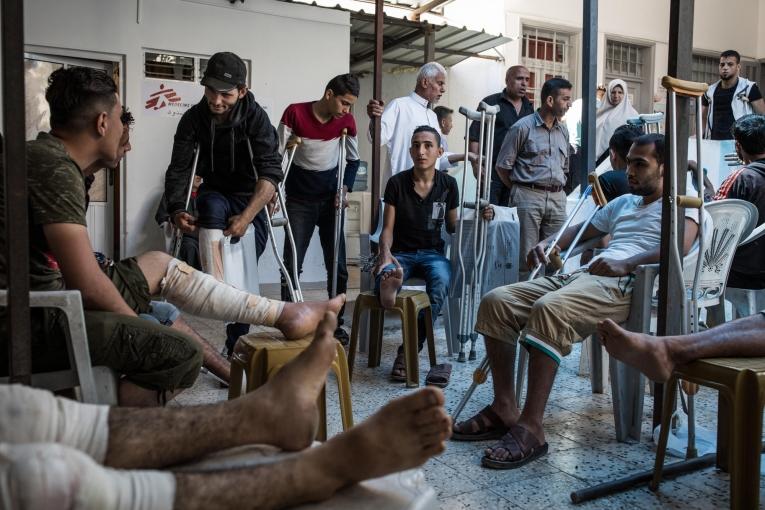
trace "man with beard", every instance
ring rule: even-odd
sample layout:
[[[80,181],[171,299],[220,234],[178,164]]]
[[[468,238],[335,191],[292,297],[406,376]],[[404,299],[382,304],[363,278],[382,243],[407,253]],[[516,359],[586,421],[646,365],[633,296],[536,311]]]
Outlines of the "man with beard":
[[[629,313],[635,269],[640,265],[659,262],[664,141],[663,135],[649,134],[636,139],[629,152],[627,175],[631,194],[623,195],[610,202],[597,213],[583,235],[582,240],[605,234],[612,236],[609,245],[592,262],[570,273],[546,277],[497,288],[486,294],[480,304],[475,330],[483,335],[493,376],[494,398],[492,403],[470,419],[455,425],[453,437],[458,440],[472,441],[499,438],[499,442],[486,450],[482,462],[485,467],[500,469],[516,468],[545,454],[548,449],[542,421],[546,404],[562,357],[570,354],[573,343],[595,332],[599,322],[610,319],[617,323],[626,320]],[[520,410],[515,399],[514,376],[516,345],[519,340],[529,350],[528,391],[524,407]],[[697,210],[685,209],[684,253],[690,250],[698,232]],[[544,253],[554,238],[549,237],[536,245],[526,256],[529,268],[546,261]],[[560,250],[568,248],[582,225],[568,227],[557,244]]]
[[[166,173],[165,188],[169,212],[175,225],[187,234],[199,229],[200,257],[204,271],[222,280],[220,259],[215,255],[224,236],[242,237],[251,223],[254,227],[258,258],[262,253],[267,242],[267,219],[264,207],[273,197],[277,184],[283,179],[277,134],[266,113],[246,87],[247,69],[245,64],[235,53],[221,52],[213,55],[209,60],[201,82],[205,87],[204,98],[183,115],[177,127],[171,161]],[[200,150],[196,174],[204,179],[197,198],[198,217],[194,217],[186,209],[185,199],[193,160],[194,148],[197,144]],[[236,323],[227,325],[226,345],[229,355],[238,338],[249,331],[249,325]]]

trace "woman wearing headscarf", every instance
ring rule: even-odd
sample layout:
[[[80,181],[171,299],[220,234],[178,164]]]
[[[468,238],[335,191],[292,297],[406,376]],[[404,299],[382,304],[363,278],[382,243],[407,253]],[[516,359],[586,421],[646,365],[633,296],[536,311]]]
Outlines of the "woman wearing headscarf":
[[[627,84],[622,79],[614,79],[608,84],[605,96],[597,111],[596,118],[596,152],[598,164],[608,157],[609,143],[611,137],[616,129],[626,123],[627,119],[637,117],[639,114],[635,108],[631,105],[628,94]]]

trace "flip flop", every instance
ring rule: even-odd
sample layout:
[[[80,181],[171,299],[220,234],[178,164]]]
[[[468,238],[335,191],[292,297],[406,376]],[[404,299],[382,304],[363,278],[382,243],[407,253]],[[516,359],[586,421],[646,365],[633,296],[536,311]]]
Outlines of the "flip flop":
[[[477,441],[498,439],[506,434],[508,430],[503,421],[490,406],[486,406],[474,416],[453,426],[451,439],[457,441]],[[475,423],[477,427],[470,426],[469,429],[476,431],[470,432],[464,431],[471,422]],[[458,426],[463,431],[457,431]]]
[[[537,438],[525,428],[517,424],[509,427],[509,431],[503,436],[495,447],[500,447],[506,449],[510,454],[509,459],[503,460],[492,459],[486,453],[483,457],[481,461],[482,466],[493,469],[514,469],[522,466],[544,455],[548,452],[548,443],[541,444]]]
[[[405,357],[403,351],[398,353],[394,361],[390,377],[392,381],[397,382],[406,382],[406,370]]]
[[[448,363],[443,363],[432,366],[426,377],[425,381],[426,385],[432,385],[441,388],[445,388],[449,383],[452,370],[452,365]]]

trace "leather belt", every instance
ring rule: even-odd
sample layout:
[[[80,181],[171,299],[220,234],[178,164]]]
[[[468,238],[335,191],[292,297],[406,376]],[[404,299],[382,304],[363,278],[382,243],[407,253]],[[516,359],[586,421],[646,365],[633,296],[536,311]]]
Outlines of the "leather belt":
[[[550,186],[532,183],[527,183],[523,182],[513,181],[512,184],[517,185],[535,190],[540,190],[554,193],[559,192],[563,190],[563,186],[559,185],[552,185]]]

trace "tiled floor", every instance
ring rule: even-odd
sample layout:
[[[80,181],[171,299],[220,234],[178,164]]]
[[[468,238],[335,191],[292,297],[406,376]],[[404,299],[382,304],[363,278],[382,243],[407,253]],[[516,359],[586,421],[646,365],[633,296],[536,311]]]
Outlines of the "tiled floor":
[[[550,451],[546,456],[519,469],[508,471],[486,470],[479,465],[482,449],[490,443],[450,442],[445,454],[431,460],[423,467],[428,481],[435,490],[442,509],[530,509],[572,507],[570,492],[650,468],[654,458],[653,444],[650,439],[650,417],[652,410],[652,397],[646,395],[643,434],[641,443],[616,443],[609,390],[604,394],[591,394],[589,379],[577,375],[580,349],[578,345],[561,366],[547,409],[546,430]],[[606,508],[613,509],[693,508],[718,510],[729,506],[727,475],[711,468],[662,483],[659,493],[652,493],[646,487],[575,506],[584,509]],[[352,387],[353,412],[356,423],[361,421],[390,399],[408,392],[402,383],[391,383],[388,379],[395,348],[400,340],[400,330],[392,317],[386,323],[382,362],[379,368],[366,368],[366,354],[357,356]],[[215,402],[225,399],[227,394],[210,377],[200,376],[195,387],[176,398],[177,404],[185,405]],[[454,369],[451,383],[445,391],[448,410],[453,410],[470,385],[472,373],[478,362],[459,363],[451,360]],[[717,393],[702,388],[696,402],[699,425],[715,431]],[[491,401],[492,394],[490,381],[478,388],[462,415],[464,419]],[[330,380],[328,387],[328,417],[330,436],[341,430],[335,387]],[[207,337],[222,344],[222,323],[190,318],[189,322]],[[447,361],[443,327],[436,330],[439,363]],[[306,299],[321,299],[322,291],[307,291]],[[421,381],[427,370],[427,356],[421,357]],[[483,357],[483,346],[479,345],[478,360]]]

